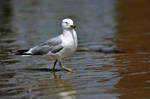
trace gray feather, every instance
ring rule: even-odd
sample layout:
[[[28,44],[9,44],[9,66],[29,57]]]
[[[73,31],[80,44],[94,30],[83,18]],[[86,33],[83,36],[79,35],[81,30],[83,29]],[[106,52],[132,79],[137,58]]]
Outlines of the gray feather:
[[[51,54],[52,53],[54,54],[62,50],[63,48],[63,46],[57,46],[51,50]]]
[[[57,37],[50,39],[43,43],[32,48],[31,49],[31,54],[34,55],[42,55],[50,53],[48,52],[55,53],[56,53],[63,49],[63,46],[61,44],[62,42],[59,35],[58,37]]]

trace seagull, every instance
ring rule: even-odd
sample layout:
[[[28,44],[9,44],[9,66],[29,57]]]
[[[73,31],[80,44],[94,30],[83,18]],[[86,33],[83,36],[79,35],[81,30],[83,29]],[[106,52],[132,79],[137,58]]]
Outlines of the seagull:
[[[61,60],[62,59],[66,57],[70,56],[76,51],[78,43],[77,39],[77,35],[75,29],[76,27],[73,22],[70,18],[66,18],[64,19],[63,19],[61,24],[62,26],[62,34],[56,37],[49,39],[45,42],[31,48],[27,50],[21,50],[17,51],[16,55],[39,55],[46,56],[49,58],[47,59],[55,60],[53,66],[52,71],[55,71],[55,67],[57,63],[58,62],[59,62],[59,66],[64,69],[70,72],[74,71],[73,70],[62,65]]]

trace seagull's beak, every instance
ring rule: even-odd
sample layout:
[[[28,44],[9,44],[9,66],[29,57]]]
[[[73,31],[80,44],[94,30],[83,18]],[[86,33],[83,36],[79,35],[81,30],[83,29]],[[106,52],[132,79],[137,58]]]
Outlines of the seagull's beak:
[[[74,25],[74,24],[70,26],[75,29],[77,27]]]

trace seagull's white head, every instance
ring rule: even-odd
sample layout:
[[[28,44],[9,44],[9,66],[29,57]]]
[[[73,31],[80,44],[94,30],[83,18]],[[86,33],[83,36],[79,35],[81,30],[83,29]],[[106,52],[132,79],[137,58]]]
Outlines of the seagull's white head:
[[[71,19],[67,18],[65,19],[63,19],[62,22],[62,28],[65,29],[75,29],[76,27],[73,23],[73,21]]]

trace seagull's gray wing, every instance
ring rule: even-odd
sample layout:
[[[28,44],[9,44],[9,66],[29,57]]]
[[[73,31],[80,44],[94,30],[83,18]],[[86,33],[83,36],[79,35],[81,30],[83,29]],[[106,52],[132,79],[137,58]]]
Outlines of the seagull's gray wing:
[[[63,46],[61,45],[62,41],[60,36],[50,39],[43,43],[32,48],[27,52],[26,53],[26,54],[37,55],[41,55],[48,54],[50,52],[54,54],[58,52],[63,49]]]

